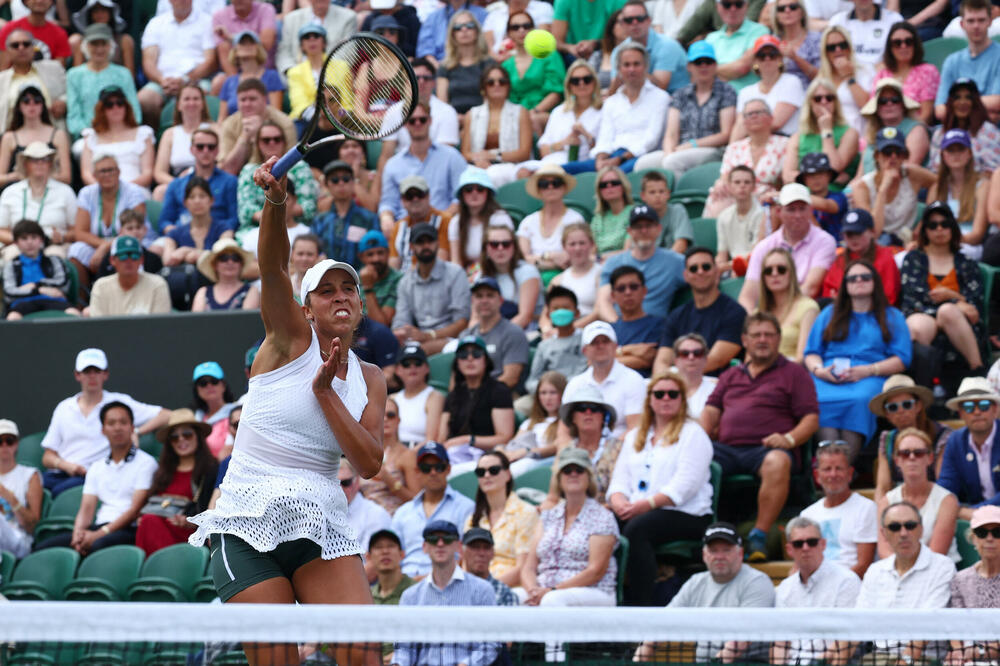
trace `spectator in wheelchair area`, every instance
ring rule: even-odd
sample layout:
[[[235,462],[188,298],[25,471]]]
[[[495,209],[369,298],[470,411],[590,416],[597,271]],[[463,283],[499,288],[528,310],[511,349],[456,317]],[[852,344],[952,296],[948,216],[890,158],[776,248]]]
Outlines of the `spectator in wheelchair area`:
[[[18,559],[28,554],[31,550],[33,530],[41,516],[41,510],[43,502],[43,491],[40,473],[34,467],[18,464],[16,460],[20,441],[19,429],[13,421],[6,419],[0,419],[0,510],[3,514],[0,518],[0,549],[11,553]]]
[[[114,401],[106,404],[99,410],[102,429],[109,446],[108,455],[102,460],[98,460],[87,470],[80,507],[75,519],[72,532],[56,535],[35,546],[35,551],[52,547],[70,547],[85,555],[108,546],[135,543],[136,521],[149,496],[154,474],[157,468],[156,460],[133,444],[134,425],[132,409],[123,402]]]
[[[43,450],[42,465],[47,469],[43,474],[43,485],[55,496],[72,487],[83,484],[88,468],[104,456],[108,448],[108,441],[98,417],[102,407],[111,402],[125,403],[138,420],[137,436],[150,432],[167,423],[170,412],[161,407],[140,402],[123,393],[105,391],[104,386],[109,376],[107,356],[102,349],[86,348],[77,354],[74,366],[74,378],[81,386],[80,392],[61,401],[56,407],[41,445]]]
[[[70,304],[65,295],[70,283],[62,258],[45,256],[42,251],[48,240],[41,226],[31,220],[23,220],[14,225],[13,238],[19,253],[14,259],[5,263],[3,267],[3,299],[8,321],[20,320],[27,314],[46,311],[60,311],[79,316],[81,312]]]

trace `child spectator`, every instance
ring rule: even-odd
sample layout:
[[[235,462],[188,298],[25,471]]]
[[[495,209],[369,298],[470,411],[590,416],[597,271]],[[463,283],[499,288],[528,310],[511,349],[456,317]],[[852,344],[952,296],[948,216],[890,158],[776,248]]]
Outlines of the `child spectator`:
[[[737,165],[730,171],[727,179],[729,192],[736,202],[721,211],[716,221],[717,231],[717,246],[716,263],[721,271],[731,270],[740,277],[745,274],[751,251],[758,241],[771,231],[764,228],[765,218],[763,209],[754,194],[756,179],[753,169],[744,165]]]
[[[687,211],[682,204],[669,204],[670,194],[668,182],[665,176],[658,171],[650,171],[643,175],[641,180],[640,199],[655,212],[659,215],[662,228],[657,244],[662,247],[674,250],[683,255],[686,250],[693,242],[694,237],[693,230]]]
[[[36,221],[22,220],[13,227],[13,237],[20,254],[11,261],[6,263],[3,269],[3,292],[8,320],[19,320],[29,313],[51,310],[63,311],[73,315],[81,314],[67,302],[65,292],[69,286],[69,280],[61,259],[43,255],[42,251],[47,243],[47,239],[40,225]]]
[[[144,216],[134,209],[129,209],[122,212],[119,216],[121,228],[120,233],[137,239],[141,244],[147,233],[147,227]],[[143,258],[143,272],[157,274],[161,271],[163,264],[161,257],[157,254],[145,248],[142,248]],[[106,247],[102,245],[95,251],[95,255],[102,255],[98,272],[98,278],[113,274],[115,272],[111,265],[109,252],[110,244]]]
[[[837,172],[832,168],[828,155],[818,152],[804,155],[800,164],[800,172],[796,180],[808,187],[811,197],[811,203],[816,220],[821,227],[839,241],[841,240],[841,225],[848,208],[847,197],[841,192],[830,191],[830,183],[837,177]]]

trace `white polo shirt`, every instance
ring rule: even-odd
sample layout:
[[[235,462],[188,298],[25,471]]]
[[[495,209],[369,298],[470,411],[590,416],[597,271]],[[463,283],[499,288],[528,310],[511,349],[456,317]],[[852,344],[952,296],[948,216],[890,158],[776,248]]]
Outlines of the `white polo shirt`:
[[[101,504],[94,521],[99,525],[108,523],[118,518],[131,507],[133,495],[137,491],[148,490],[151,486],[153,475],[157,468],[157,463],[154,458],[140,449],[133,447],[122,461],[116,463],[111,460],[110,455],[91,466],[87,473],[83,488],[83,494],[97,497]]]
[[[53,450],[62,458],[88,468],[96,461],[108,455],[109,444],[103,433],[100,418],[101,408],[107,403],[117,401],[124,403],[132,410],[135,424],[137,428],[158,415],[162,408],[137,401],[127,394],[104,391],[101,401],[85,417],[80,408],[79,399],[83,393],[78,393],[60,402],[55,409],[47,432],[41,444],[43,448]]]
[[[172,12],[156,16],[149,21],[142,35],[141,44],[142,49],[153,46],[158,47],[157,67],[165,77],[182,77],[203,62],[205,56],[204,52],[215,48],[210,14],[192,10],[190,14],[179,23]]]
[[[900,13],[875,5],[875,17],[871,20],[864,21],[856,19],[854,10],[839,12],[829,19],[830,25],[843,26],[849,32],[854,47],[856,60],[874,67],[882,61],[887,39],[891,26],[896,23],[904,20]]]
[[[616,422],[612,432],[613,436],[620,437],[627,431],[626,416],[640,414],[646,397],[647,380],[636,371],[615,360],[612,369],[607,378],[602,382],[598,382],[594,379],[592,367],[588,367],[584,372],[570,379],[564,391],[563,400],[569,400],[579,388],[590,385],[600,391],[605,401],[615,408],[616,414]]]
[[[358,492],[348,506],[347,516],[348,522],[355,532],[355,537],[363,553],[367,554],[370,539],[371,535],[380,530],[390,529],[391,521],[391,516],[385,509],[375,502],[368,499]]]
[[[777,585],[775,606],[779,608],[853,608],[862,582],[854,572],[838,563],[825,559],[804,584],[797,571]],[[827,647],[827,641],[820,639],[804,641],[791,641],[784,663],[804,664],[821,658]],[[834,646],[832,640],[829,647]]]

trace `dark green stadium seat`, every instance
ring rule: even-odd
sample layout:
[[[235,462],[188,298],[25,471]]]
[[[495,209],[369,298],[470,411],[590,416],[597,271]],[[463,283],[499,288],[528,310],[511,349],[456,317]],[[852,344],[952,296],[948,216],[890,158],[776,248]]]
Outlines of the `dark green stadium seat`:
[[[77,306],[79,301],[80,283],[78,270],[75,265],[67,259],[63,259],[63,264],[69,280],[66,297],[71,306]]]
[[[154,459],[158,459],[163,445],[156,437],[155,432],[150,432],[141,436],[139,440],[140,449],[152,456]]]
[[[366,154],[366,163],[368,168],[374,170],[376,167],[381,154],[383,144],[381,140],[375,140],[364,142]]]
[[[22,436],[18,445],[18,451],[16,456],[16,460],[18,464],[34,467],[40,470],[44,470],[42,463],[43,450],[41,444],[46,432],[42,431]]]
[[[76,576],[65,588],[64,596],[67,601],[120,601],[125,599],[129,587],[138,575],[145,557],[144,551],[136,546],[128,545],[116,545],[99,550],[87,556],[81,563]]]
[[[744,277],[732,277],[722,280],[720,283],[720,291],[734,299],[738,299],[740,293],[742,289],[744,281]]]
[[[699,560],[699,555],[702,545],[700,540],[685,540],[666,543],[657,548],[657,555],[672,556],[684,559]],[[713,461],[710,465],[710,477],[713,490],[712,504],[713,522],[718,516],[718,507],[722,481],[722,468],[718,463]]]
[[[674,172],[660,168],[653,168],[630,172],[628,178],[632,188],[632,195],[635,200],[640,199],[642,177],[649,172],[655,171],[664,175],[667,180],[668,190],[673,191],[675,183]]]
[[[577,182],[575,188],[566,194],[564,201],[567,206],[575,208],[584,215],[585,220],[589,222],[596,208],[595,184],[596,178],[596,172],[587,172],[575,175]],[[590,215],[585,215],[588,210]]]
[[[979,266],[983,283],[983,289],[984,299],[982,311],[984,328],[988,333],[992,331],[991,327],[990,314],[991,307],[993,300],[993,291],[997,283],[996,278],[1000,271],[1000,267],[996,267],[983,263],[979,263]]]
[[[478,481],[473,471],[469,471],[452,477],[448,482],[453,489],[471,499],[475,499],[476,492],[478,488]]]
[[[42,506],[40,515],[40,519],[47,517],[52,505],[53,499],[51,492],[47,489],[43,489],[43,493]]]
[[[541,201],[527,194],[525,189],[526,179],[520,179],[515,181],[501,186],[497,189],[496,198],[497,202],[505,209],[512,208],[524,213],[522,217],[541,209]]]
[[[194,587],[203,576],[208,560],[208,549],[201,547],[192,547],[187,542],[166,547],[150,555],[144,562],[138,578],[128,587],[128,600],[133,601],[166,601],[185,602],[193,600]]]
[[[546,464],[529,471],[516,478],[514,485],[515,489],[530,488],[538,490],[546,493],[549,491],[552,473],[552,468],[550,464]]]
[[[83,486],[78,485],[63,492],[53,499],[47,516],[40,520],[36,525],[34,532],[34,543],[39,543],[50,537],[63,532],[71,531],[81,502]]]
[[[7,583],[11,578],[16,562],[16,558],[11,552],[5,551],[0,551],[0,587]]]
[[[194,588],[194,601],[198,603],[209,603],[218,597],[214,582],[211,575],[205,575],[196,584]]]
[[[4,586],[3,593],[9,600],[62,600],[63,589],[72,580],[81,557],[75,550],[68,548],[49,548],[28,555],[18,563],[9,583]]]
[[[954,52],[967,47],[968,45],[967,40],[961,38],[947,37],[941,37],[923,42],[924,56],[924,61],[933,65],[940,70],[947,56]]]
[[[979,553],[967,538],[967,535],[970,530],[970,523],[968,520],[960,519],[956,523],[955,539],[958,551],[962,559],[958,566],[959,569],[963,569],[973,565],[981,559]]]
[[[713,218],[703,218],[699,217],[691,219],[694,237],[694,241],[693,245],[709,248],[713,253],[717,252],[717,233],[716,220]]]
[[[447,394],[450,382],[454,357],[454,352],[436,354],[429,357],[428,362],[430,374],[427,382],[436,389]]]
[[[677,182],[675,194],[688,193],[690,192],[701,193],[707,196],[709,190],[719,177],[720,170],[722,164],[720,160],[699,165],[683,173]]]
[[[670,308],[672,310],[692,300],[693,299],[693,295],[689,286],[685,285],[676,291],[671,303]]]
[[[613,554],[617,564],[616,587],[616,602],[619,606],[623,604],[624,598],[624,591],[626,576],[626,566],[630,549],[629,539],[619,534],[618,542]]]
[[[39,311],[26,314],[22,317],[25,320],[64,319],[74,318],[74,316],[63,311],[57,310],[47,310],[43,311]]]
[[[693,219],[701,216],[704,211],[704,207],[707,200],[707,193],[695,192],[689,191],[687,192],[680,192],[672,194],[670,202],[684,206],[689,218]]]
[[[146,211],[147,219],[152,229],[156,230],[158,232],[160,231],[159,220],[164,203],[150,199],[146,201]]]

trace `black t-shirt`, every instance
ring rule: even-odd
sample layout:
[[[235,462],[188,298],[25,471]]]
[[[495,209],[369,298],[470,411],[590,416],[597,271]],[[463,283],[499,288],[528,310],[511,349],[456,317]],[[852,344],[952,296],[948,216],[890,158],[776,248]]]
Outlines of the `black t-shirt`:
[[[747,313],[739,303],[725,294],[720,293],[717,299],[707,308],[697,309],[692,300],[671,311],[666,319],[666,325],[660,340],[660,346],[670,347],[678,337],[693,332],[702,335],[710,348],[719,340],[741,345],[741,334],[743,323]]]
[[[444,409],[449,415],[449,438],[461,435],[474,434],[478,436],[491,436],[495,434],[490,411],[495,408],[513,408],[511,391],[506,385],[492,378],[486,378],[478,389],[471,391],[463,385],[450,392],[445,399]]]

